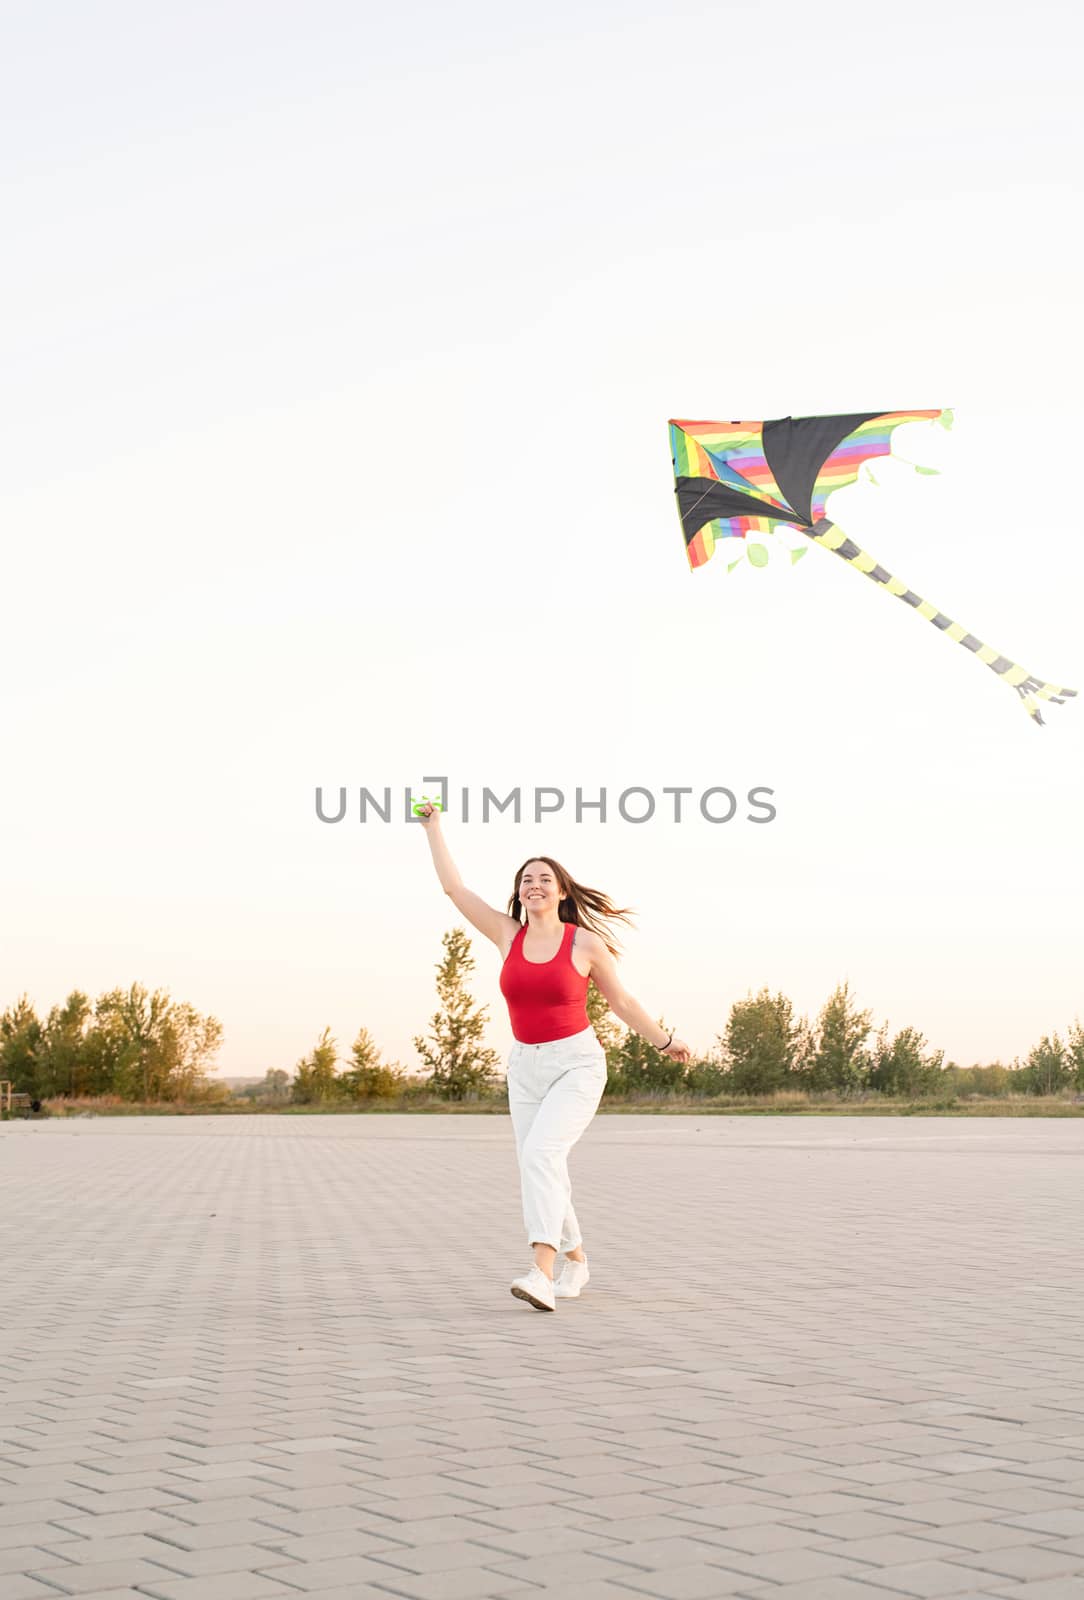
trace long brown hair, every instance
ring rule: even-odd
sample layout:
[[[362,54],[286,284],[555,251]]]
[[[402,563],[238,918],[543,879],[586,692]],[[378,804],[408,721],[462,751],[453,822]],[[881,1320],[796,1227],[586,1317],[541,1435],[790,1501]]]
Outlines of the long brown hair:
[[[559,921],[583,927],[599,935],[612,955],[617,957],[620,947],[610,940],[608,920],[619,919],[631,924],[631,908],[618,909],[605,893],[580,884],[554,858],[533,854],[520,866],[515,875],[513,892],[508,903],[509,914],[522,925],[526,918],[519,896],[522,874],[532,861],[542,861],[550,867],[556,878],[561,896],[558,911]]]

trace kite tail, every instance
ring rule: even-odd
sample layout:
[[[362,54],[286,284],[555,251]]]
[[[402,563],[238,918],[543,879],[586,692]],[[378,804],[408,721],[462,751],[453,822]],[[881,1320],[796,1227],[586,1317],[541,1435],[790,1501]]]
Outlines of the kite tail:
[[[1039,701],[1048,701],[1058,704],[1076,695],[1077,691],[1051,684],[1032,675],[1024,668],[987,645],[911,590],[900,580],[889,573],[831,522],[822,518],[813,527],[803,530],[812,541],[833,552],[892,594],[900,598],[952,639],[971,651],[1006,683],[1015,689],[1029,714],[1039,726],[1043,724]]]

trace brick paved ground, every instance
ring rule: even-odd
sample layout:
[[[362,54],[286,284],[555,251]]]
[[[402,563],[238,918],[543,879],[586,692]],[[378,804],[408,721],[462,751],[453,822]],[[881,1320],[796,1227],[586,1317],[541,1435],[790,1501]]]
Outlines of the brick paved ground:
[[[340,1117],[113,1120],[5,1124],[0,1130],[0,1237],[4,1298],[0,1352],[0,1596],[17,1600],[68,1594],[172,1600],[244,1600],[313,1594],[340,1600],[460,1600],[550,1592],[571,1600],[688,1600],[718,1596],[804,1600],[959,1596],[1084,1597],[1084,1251],[1084,1122],[598,1117],[572,1162],[594,1279],[583,1298],[544,1315],[509,1296],[508,1280],[526,1264],[510,1125],[505,1117]]]

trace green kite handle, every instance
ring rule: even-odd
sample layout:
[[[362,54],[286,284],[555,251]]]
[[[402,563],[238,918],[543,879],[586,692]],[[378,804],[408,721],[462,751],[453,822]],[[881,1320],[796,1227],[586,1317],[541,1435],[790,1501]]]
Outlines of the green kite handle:
[[[444,808],[439,799],[430,801],[428,796],[423,796],[420,801],[414,801],[411,808],[413,815],[420,817],[423,809],[426,804],[431,805],[435,811],[441,812]]]

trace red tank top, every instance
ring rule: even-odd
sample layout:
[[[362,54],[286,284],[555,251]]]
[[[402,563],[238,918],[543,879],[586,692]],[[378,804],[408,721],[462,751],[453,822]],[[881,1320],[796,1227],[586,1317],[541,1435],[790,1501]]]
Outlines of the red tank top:
[[[556,955],[548,963],[527,962],[522,949],[526,925],[516,934],[500,973],[500,987],[508,1005],[513,1034],[518,1042],[536,1044],[570,1036],[590,1026],[586,1011],[586,997],[589,979],[574,968],[570,952],[577,924],[567,923]]]

